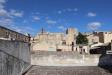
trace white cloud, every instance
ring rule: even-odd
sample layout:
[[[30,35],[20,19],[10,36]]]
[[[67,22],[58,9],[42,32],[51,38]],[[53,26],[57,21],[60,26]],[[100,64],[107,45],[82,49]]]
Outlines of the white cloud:
[[[46,22],[51,25],[58,23],[57,22],[53,20],[47,20]]]
[[[78,8],[65,8],[67,9],[59,10],[58,13],[59,14],[70,12],[77,12],[78,10]]]
[[[3,26],[16,31],[19,32],[23,33],[27,32],[32,33],[33,31],[33,30],[30,26],[26,25],[26,27],[22,26],[16,25],[16,22],[15,22],[13,17],[18,18],[19,17],[23,17],[23,11],[19,11],[14,9],[10,10],[9,8],[9,11],[4,8],[5,6],[4,5],[6,2],[6,0],[0,0],[0,26]],[[25,21],[24,22],[25,24]]]
[[[14,20],[12,19],[0,19],[0,26],[4,26],[5,27],[13,30],[24,34],[27,33],[34,34],[35,30],[29,26],[27,25],[20,26],[16,25],[15,24]],[[24,28],[24,26],[25,26],[25,27]]]
[[[20,27],[16,28],[17,30],[15,31],[19,31],[18,32],[26,34],[27,33],[34,34],[35,31],[36,30],[31,27],[27,25],[23,25],[27,27]]]
[[[13,25],[13,20],[11,19],[0,19],[0,25],[2,26],[11,27],[9,26]]]
[[[27,20],[23,20],[23,23],[27,23]]]
[[[95,17],[96,15],[96,13],[90,12],[88,14],[89,17]]]
[[[24,28],[25,29],[18,28],[20,27],[15,25],[15,21],[14,21],[13,17],[22,17],[23,16],[23,12],[22,11],[12,10],[8,9],[11,11],[9,11],[4,8],[6,6],[4,5],[6,2],[6,0],[0,0],[0,18],[1,16],[0,21],[0,26],[3,26],[16,31],[21,32],[26,29]]]
[[[20,29],[15,25],[14,26],[14,21],[11,19],[0,19],[0,26],[3,26],[10,29],[15,30],[19,32],[23,31]]]
[[[1,3],[0,5],[0,9],[4,8],[4,7]]]
[[[69,11],[69,12],[73,10],[69,8],[66,10]]]
[[[4,8],[4,4],[6,3],[6,0],[0,0],[0,10]]]
[[[33,18],[35,21],[39,21],[40,19],[41,18],[37,16],[33,16]]]
[[[37,15],[41,13],[40,12],[36,12]]]
[[[0,9],[3,9],[4,7],[4,5],[3,4],[7,1],[5,0],[0,0]]]
[[[23,12],[22,11],[12,10],[8,9],[11,11],[9,11],[4,8],[6,6],[4,4],[8,1],[5,0],[0,0],[0,16],[3,17],[10,17],[8,18],[17,17],[22,17],[23,16]]]
[[[9,16],[8,12],[4,9],[0,9],[0,16],[3,17],[8,17]]]
[[[14,30],[18,32],[23,32],[21,31],[25,29],[20,29],[19,27],[15,25],[13,20],[11,19],[0,19],[0,26],[3,26],[10,29]]]
[[[98,29],[103,25],[99,22],[92,22],[88,24],[88,28],[91,30],[97,30]]]
[[[65,27],[61,25],[61,26],[58,27],[58,29],[60,29],[64,31],[66,30],[66,27]]]
[[[18,11],[13,9],[9,11],[11,12],[9,14],[16,17],[22,17],[23,15],[23,11]]]
[[[5,0],[0,0],[0,3],[5,3],[7,1]]]
[[[77,11],[78,11],[78,8],[75,8],[72,10]]]
[[[63,12],[60,10],[59,9],[58,14],[61,14]]]

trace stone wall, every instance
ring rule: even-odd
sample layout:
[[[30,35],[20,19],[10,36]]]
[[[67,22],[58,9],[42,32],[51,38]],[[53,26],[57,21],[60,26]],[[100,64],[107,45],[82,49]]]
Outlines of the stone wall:
[[[30,64],[30,47],[29,43],[20,42],[18,41],[14,41],[0,40],[0,75],[21,75],[22,71],[23,73],[24,71]]]
[[[1,50],[17,58],[24,60],[26,62],[30,62],[30,48],[29,43],[27,43],[16,41],[0,40],[0,50]]]
[[[94,55],[84,54],[80,54],[75,52],[69,51],[71,52],[67,51],[69,52],[58,52],[48,51],[50,52],[44,51],[37,51],[31,54],[31,64],[34,65],[49,66],[98,66],[100,55]]]
[[[15,31],[9,29],[2,26],[0,26],[0,40],[2,38],[7,39],[18,40],[19,41],[30,42],[30,38],[29,34],[27,35],[22,34]]]
[[[21,75],[21,74],[29,65],[29,63],[25,62],[24,61],[17,58],[4,52],[0,51],[0,75]]]

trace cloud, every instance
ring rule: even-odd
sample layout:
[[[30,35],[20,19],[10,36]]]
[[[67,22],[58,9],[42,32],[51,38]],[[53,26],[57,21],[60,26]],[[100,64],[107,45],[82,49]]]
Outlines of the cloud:
[[[35,21],[39,21],[40,19],[41,18],[37,16],[33,16],[33,18]]]
[[[46,22],[51,25],[58,23],[57,22],[53,20],[47,20]]]
[[[2,26],[13,30],[23,34],[28,33],[34,34],[35,30],[29,26],[27,25],[20,26],[16,25],[13,19],[0,19],[0,26]],[[26,27],[23,27],[24,26]]]
[[[10,17],[8,18],[17,17],[22,17],[23,15],[23,11],[19,11],[12,9],[11,11],[9,8],[9,11],[4,8],[6,6],[4,4],[8,1],[5,0],[0,0],[0,16],[3,17]]]
[[[23,32],[21,31],[25,29],[22,29],[15,25],[15,22],[11,19],[0,19],[0,26],[3,26],[10,29],[14,30],[18,32]]]
[[[8,18],[17,17],[23,17],[23,11],[11,10],[10,12],[4,9],[0,9],[0,16],[3,17],[10,17]]]
[[[6,3],[6,0],[0,0],[0,9],[4,8],[4,5],[2,4]]]
[[[10,19],[0,19],[0,26],[4,26],[4,27],[14,30],[18,32],[21,32],[25,29],[22,29],[15,25],[15,24],[14,20]]]
[[[59,9],[58,14],[61,14],[63,12],[60,10]]]
[[[13,9],[9,11],[11,12],[9,14],[12,16],[19,17],[23,17],[23,11],[18,11]]]
[[[64,31],[67,29],[67,28],[61,25],[61,26],[58,27],[58,29],[60,29]]]
[[[41,12],[36,12],[37,15],[41,14],[39,13]]]
[[[99,22],[92,22],[88,24],[88,28],[91,30],[97,30],[98,29],[103,25]]]
[[[66,10],[69,11],[69,12],[73,10],[69,8]]]
[[[66,8],[68,9],[59,10],[58,13],[59,14],[71,12],[77,12],[78,10],[78,8]]]
[[[89,17],[95,17],[96,15],[96,13],[90,12],[88,14]]]
[[[75,8],[72,10],[77,11],[78,11],[78,8]]]
[[[8,12],[4,9],[0,9],[0,16],[3,17],[8,17],[9,16]]]
[[[27,27],[23,28],[25,27],[21,27],[15,28],[18,30],[15,30],[21,33],[25,33],[23,34],[29,33],[34,35],[36,30],[33,28],[27,25],[23,25]]]
[[[0,0],[0,16],[6,15],[7,13],[7,12],[4,8],[4,3],[6,3],[6,0]]]
[[[6,2],[6,0],[0,0],[0,26],[4,26],[5,27],[16,31],[24,34],[26,32],[32,33],[33,31],[31,27],[27,25],[25,26],[27,27],[21,26],[23,25],[20,26],[16,24],[14,17],[16,18],[21,17],[23,17],[23,11],[19,11],[16,9],[17,10],[13,9],[8,9],[7,11],[4,7],[6,6],[4,5]],[[24,20],[24,22],[25,22],[25,21]]]
[[[14,22],[13,21],[12,19],[0,19],[0,25],[3,26],[8,27],[12,26]]]
[[[0,0],[0,3],[5,3],[7,1],[5,0]]]

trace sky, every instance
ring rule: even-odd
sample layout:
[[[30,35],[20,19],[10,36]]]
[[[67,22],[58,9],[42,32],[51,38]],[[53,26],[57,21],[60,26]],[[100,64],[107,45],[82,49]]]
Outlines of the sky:
[[[0,26],[3,26],[9,28],[18,32],[24,33],[28,33],[32,35],[32,36],[37,34],[41,29],[42,28],[49,32],[63,32],[68,28],[75,28],[79,30],[77,31],[83,32],[100,31],[112,31],[112,0],[0,0]]]

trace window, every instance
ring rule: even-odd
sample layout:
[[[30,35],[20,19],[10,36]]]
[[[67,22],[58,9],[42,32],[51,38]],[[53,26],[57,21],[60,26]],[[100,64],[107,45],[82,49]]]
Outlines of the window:
[[[57,49],[58,52],[59,50],[59,52],[63,50],[59,49]]]

